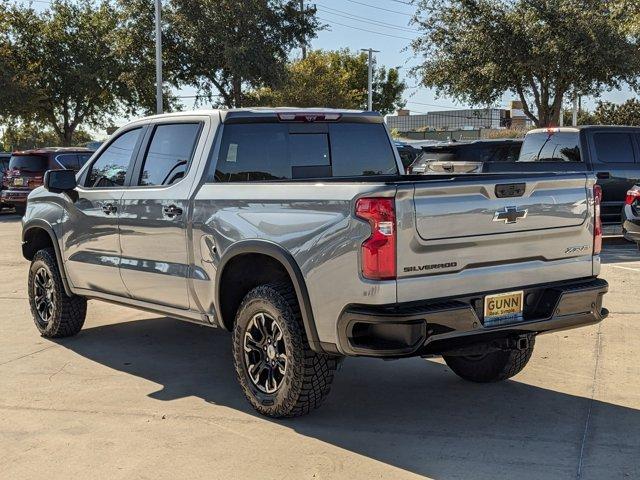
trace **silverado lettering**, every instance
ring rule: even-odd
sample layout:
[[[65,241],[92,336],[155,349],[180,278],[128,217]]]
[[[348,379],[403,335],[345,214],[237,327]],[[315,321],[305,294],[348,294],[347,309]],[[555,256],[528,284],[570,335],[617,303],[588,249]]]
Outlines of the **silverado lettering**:
[[[458,265],[457,262],[450,262],[448,263],[434,264],[426,265],[412,266],[404,267],[404,272],[413,272],[426,271],[435,269],[450,268],[456,267]]]

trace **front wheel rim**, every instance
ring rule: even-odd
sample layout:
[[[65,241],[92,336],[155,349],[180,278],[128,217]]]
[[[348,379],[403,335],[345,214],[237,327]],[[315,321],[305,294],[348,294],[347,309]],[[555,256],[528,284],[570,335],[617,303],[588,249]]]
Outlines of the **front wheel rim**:
[[[254,315],[249,322],[244,334],[243,344],[245,367],[249,377],[254,386],[264,393],[271,394],[275,393],[283,383],[288,367],[288,358],[282,329],[276,320],[267,313],[261,312]]]
[[[33,290],[34,301],[36,310],[41,321],[46,324],[52,319],[55,306],[55,300],[53,279],[49,271],[45,268],[41,266],[34,275]]]

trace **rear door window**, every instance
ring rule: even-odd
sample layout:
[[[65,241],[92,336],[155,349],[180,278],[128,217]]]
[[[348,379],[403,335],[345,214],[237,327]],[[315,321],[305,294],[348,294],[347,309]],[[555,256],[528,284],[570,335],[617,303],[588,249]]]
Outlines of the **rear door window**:
[[[581,158],[579,144],[579,132],[535,132],[537,133],[527,134],[523,143],[518,161],[523,162],[582,162]]]
[[[598,162],[607,163],[634,163],[634,152],[631,135],[626,133],[606,132],[602,133],[593,133],[593,142],[595,149],[596,158]]]
[[[142,186],[152,186],[169,185],[178,181],[183,178],[188,170],[197,142],[200,130],[201,123],[180,123],[178,124],[170,124],[158,125],[155,129],[144,160],[138,184]]]
[[[79,168],[78,158],[77,154],[59,154],[54,157],[56,163],[58,167],[65,169],[78,170]]]
[[[133,155],[136,150],[142,129],[137,127],[122,134],[113,141],[110,144],[101,154],[91,167],[87,177],[86,187],[105,188],[119,187],[124,185],[126,175],[129,169]]]

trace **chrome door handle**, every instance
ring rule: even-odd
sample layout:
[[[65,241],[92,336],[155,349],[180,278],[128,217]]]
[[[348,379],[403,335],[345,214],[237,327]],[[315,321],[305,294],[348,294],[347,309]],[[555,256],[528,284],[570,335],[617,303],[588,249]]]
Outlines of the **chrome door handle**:
[[[117,211],[117,206],[111,203],[107,203],[102,205],[102,209],[104,213],[109,214],[116,213]]]
[[[169,205],[171,206],[164,206],[163,209],[164,214],[169,217],[173,217],[182,215],[183,211],[182,209],[174,205]]]

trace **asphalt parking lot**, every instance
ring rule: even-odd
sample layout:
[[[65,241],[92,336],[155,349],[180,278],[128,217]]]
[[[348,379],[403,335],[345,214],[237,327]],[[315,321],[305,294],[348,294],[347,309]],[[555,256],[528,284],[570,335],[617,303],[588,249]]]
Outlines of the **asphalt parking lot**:
[[[84,330],[75,338],[52,341],[40,337],[32,323],[26,298],[27,263],[19,251],[19,218],[2,213],[0,225],[0,479],[249,479],[394,479],[417,478],[452,479],[578,479],[640,478],[640,269],[640,256],[635,247],[620,240],[605,242],[603,275],[611,284],[605,304],[612,314],[601,325],[538,337],[534,359],[520,375],[502,384],[478,385],[463,382],[437,360],[412,359],[389,362],[367,359],[346,359],[328,401],[320,410],[304,418],[276,421],[256,416],[243,398],[232,371],[230,340],[227,333],[98,302],[91,302]]]

